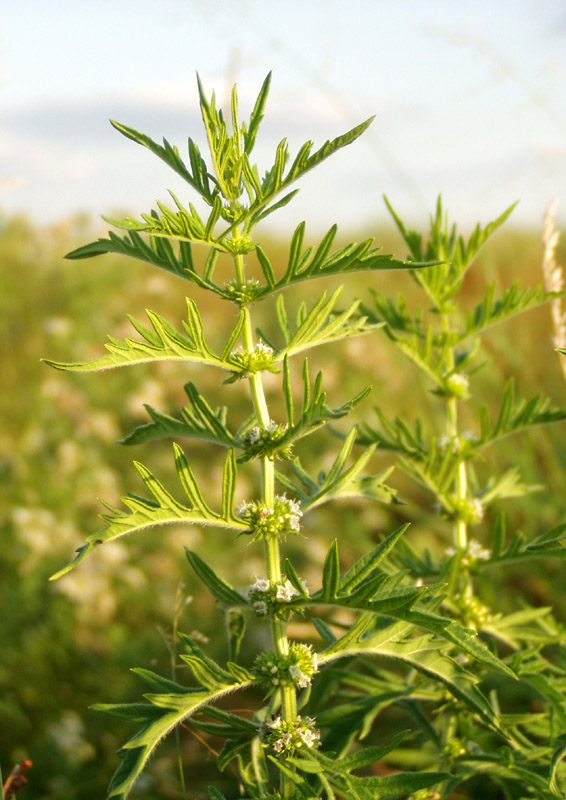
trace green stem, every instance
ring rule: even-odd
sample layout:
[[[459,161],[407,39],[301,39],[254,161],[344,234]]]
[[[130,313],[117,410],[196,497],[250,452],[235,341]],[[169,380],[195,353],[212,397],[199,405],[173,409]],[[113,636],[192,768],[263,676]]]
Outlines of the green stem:
[[[264,429],[270,424],[270,417],[265,396],[261,374],[257,372],[250,376],[250,387],[253,405],[260,427]],[[262,457],[260,462],[261,478],[261,502],[272,508],[275,501],[275,472],[273,458]],[[275,537],[264,540],[264,548],[267,576],[270,581],[280,583],[282,578],[280,549],[278,539]],[[287,655],[289,651],[289,643],[287,635],[287,623],[282,620],[271,620],[271,631],[274,650],[280,655]],[[281,707],[283,719],[293,722],[296,718],[296,692],[293,686],[281,687]],[[253,351],[254,343],[249,307],[244,308],[244,323],[242,331],[242,341],[245,351]],[[286,775],[281,775],[281,790],[284,797],[289,798],[293,793],[293,784]],[[242,284],[245,278],[243,260],[241,254],[234,257],[237,280]]]
[[[452,396],[448,399],[447,420],[447,435],[450,440],[454,441],[458,435],[458,401],[456,397]],[[456,478],[456,495],[459,500],[464,501],[467,496],[468,485],[467,476],[467,469],[464,459],[459,462]],[[467,525],[465,521],[459,518],[455,521],[454,530],[454,545],[460,549],[466,549],[468,544]],[[452,347],[448,347],[446,353],[446,371],[451,373],[454,368],[455,364],[455,359],[454,352]],[[447,314],[442,314],[442,324],[445,335],[450,332],[449,320]]]
[[[448,400],[447,415],[447,436],[451,442],[456,442],[459,433],[458,424],[458,399],[452,395]],[[459,462],[455,480],[455,490],[457,499],[463,503],[466,501],[468,492],[468,475],[465,460],[461,459]],[[466,521],[458,516],[453,527],[453,541],[456,548],[463,551],[468,548],[468,527]],[[469,596],[474,592],[468,570],[462,570],[462,591],[465,596]],[[451,373],[455,366],[455,355],[452,347],[448,347],[446,351],[446,371]],[[450,330],[448,315],[442,314],[442,324],[444,333],[448,334]]]

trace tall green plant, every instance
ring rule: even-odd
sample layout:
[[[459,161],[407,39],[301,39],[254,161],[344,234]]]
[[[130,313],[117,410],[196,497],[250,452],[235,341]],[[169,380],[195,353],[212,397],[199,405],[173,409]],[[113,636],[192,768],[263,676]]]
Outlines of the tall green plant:
[[[357,441],[395,454],[399,465],[428,495],[436,515],[445,518],[450,542],[440,557],[414,550],[405,540],[393,555],[392,562],[418,582],[441,581],[446,586],[440,609],[443,615],[477,631],[499,657],[514,670],[522,682],[522,694],[541,709],[501,714],[499,718],[510,723],[511,746],[504,751],[486,748],[485,736],[472,724],[460,702],[437,712],[429,736],[455,777],[446,783],[445,793],[457,789],[479,773],[499,785],[505,797],[562,796],[557,781],[558,764],[564,752],[564,724],[566,720],[566,630],[553,618],[552,609],[531,607],[523,597],[518,605],[507,600],[504,611],[485,602],[481,581],[500,581],[499,571],[518,562],[526,568],[535,559],[566,556],[566,523],[528,539],[519,530],[508,534],[503,514],[492,519],[490,511],[502,501],[541,488],[523,483],[517,465],[498,475],[489,469],[489,450],[503,439],[541,426],[566,420],[566,408],[552,407],[549,399],[538,394],[527,398],[517,397],[512,377],[503,388],[499,411],[493,419],[486,403],[478,402],[475,380],[481,366],[481,339],[493,326],[544,303],[556,303],[565,292],[546,290],[544,284],[521,289],[518,281],[496,296],[495,283],[490,284],[475,307],[469,308],[463,286],[467,272],[487,238],[508,218],[513,206],[484,228],[477,226],[467,242],[449,222],[439,199],[426,242],[419,233],[408,230],[388,203],[388,207],[410,252],[409,259],[441,261],[428,270],[409,271],[427,306],[410,309],[403,295],[393,299],[373,290],[374,307],[365,309],[366,318],[379,325],[394,344],[424,376],[424,382],[438,398],[438,414],[433,420],[392,418],[376,407],[378,425],[364,424]],[[490,696],[496,707],[504,709],[509,697],[498,700],[495,688]]]
[[[150,421],[125,438],[128,444],[168,437],[200,439],[225,451],[221,497],[207,501],[182,446],[173,444],[175,465],[184,496],[181,502],[143,465],[135,464],[150,497],[127,494],[121,509],[108,505],[103,528],[90,536],[73,561],[53,577],[61,577],[98,547],[122,536],[157,526],[182,523],[228,529],[234,534],[234,553],[240,552],[247,538],[263,548],[266,574],[242,593],[195,552],[187,551],[188,563],[215,598],[227,622],[229,661],[220,666],[188,636],[178,633],[184,651],[180,658],[191,669],[196,685],[189,687],[145,669],[134,670],[150,689],[143,703],[94,706],[101,711],[139,725],[137,731],[120,752],[122,761],[111,782],[108,797],[125,799],[161,739],[187,721],[203,732],[226,739],[217,761],[220,770],[235,764],[245,798],[327,798],[432,797],[428,787],[450,786],[452,761],[443,755],[419,770],[386,768],[396,754],[420,748],[423,737],[437,737],[427,704],[440,700],[440,710],[459,708],[464,719],[501,747],[522,747],[517,735],[479,685],[484,672],[515,684],[515,661],[498,657],[468,626],[442,612],[445,573],[439,581],[416,582],[408,570],[391,567],[406,526],[394,531],[342,574],[336,540],[325,557],[319,589],[310,592],[289,559],[281,560],[285,538],[301,533],[307,513],[327,501],[354,496],[389,502],[395,495],[385,482],[390,470],[377,475],[364,474],[376,444],[351,457],[359,431],[350,430],[327,472],[314,468],[312,453],[300,440],[333,420],[344,416],[368,394],[366,389],[335,409],[327,404],[320,373],[313,382],[305,357],[298,393],[290,359],[318,345],[370,332],[384,323],[359,314],[359,301],[338,310],[339,290],[300,306],[291,319],[281,293],[314,278],[388,269],[410,269],[415,276],[430,274],[431,286],[448,266],[433,263],[450,255],[445,252],[405,262],[372,248],[372,239],[332,250],[337,228],[333,226],[316,247],[304,247],[305,223],[299,225],[291,238],[286,270],[279,275],[254,233],[259,222],[292,200],[295,180],[362,134],[371,119],[315,150],[308,141],[291,160],[285,139],[278,145],[272,166],[263,175],[250,159],[263,116],[270,80],[267,76],[247,124],[240,122],[235,89],[232,95],[230,131],[222,113],[199,85],[200,105],[210,151],[209,167],[192,138],[188,142],[188,162],[165,139],[162,145],[124,125],[112,123],[124,135],[149,149],[182,177],[202,201],[206,214],[172,195],[173,207],[161,204],[140,219],[108,220],[123,231],[73,251],[68,257],[78,259],[114,252],[146,261],[220,297],[236,312],[233,326],[220,350],[211,347],[195,300],[187,298],[187,316],[180,331],[155,312],[147,311],[151,327],[131,318],[139,338],[109,339],[104,356],[76,364],[47,362],[60,370],[93,371],[162,360],[191,362],[220,369],[225,375],[227,406],[215,410],[192,382],[185,386],[188,402],[175,416],[149,407]],[[271,646],[245,665],[238,660],[247,620],[269,619]],[[262,689],[266,698],[250,719],[229,709],[223,698],[249,687]],[[235,507],[239,462],[257,464],[257,493]],[[286,419],[273,421],[264,379],[267,372],[280,376]],[[235,430],[229,421],[230,392],[249,387],[249,418]],[[254,328],[255,306],[274,302],[278,334],[269,339]],[[300,642],[288,639],[288,622],[299,611],[312,626],[312,637]],[[379,744],[361,747],[381,713],[401,716],[379,731]],[[442,371],[440,389],[454,392],[465,359]],[[226,282],[214,281],[218,257],[230,259],[234,276]],[[209,787],[211,800],[223,800],[219,788]],[[352,624],[343,625],[336,612],[346,613]],[[201,265],[195,255],[205,248],[209,252]]]

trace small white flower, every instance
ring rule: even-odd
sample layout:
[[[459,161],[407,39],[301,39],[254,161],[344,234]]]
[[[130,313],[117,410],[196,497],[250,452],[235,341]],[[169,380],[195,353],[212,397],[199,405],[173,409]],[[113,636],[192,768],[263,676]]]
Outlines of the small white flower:
[[[256,578],[255,582],[250,588],[251,591],[255,590],[265,592],[269,590],[271,583],[269,579],[262,579]]]
[[[283,584],[278,585],[276,595],[276,599],[288,602],[295,596],[299,594],[289,580],[288,580]]]
[[[252,506],[252,503],[251,503],[245,501],[241,502],[236,511],[236,515],[240,517],[244,514],[246,510]]]
[[[292,738],[292,734],[288,732],[283,734],[273,745],[276,752],[280,752],[283,748],[288,746],[290,743]]]
[[[481,544],[476,539],[472,539],[469,544],[469,553],[470,557],[474,559],[489,560],[491,555],[491,551],[487,548],[483,548]]]
[[[253,605],[255,611],[257,615],[263,616],[267,614],[267,604],[263,601],[256,601]]]
[[[311,679],[301,671],[299,665],[292,665],[288,668],[292,679],[296,686],[300,688],[304,688],[311,683]]]
[[[260,439],[260,430],[259,426],[255,426],[250,429],[246,435],[247,442],[251,445],[257,444]]]
[[[448,557],[451,557],[457,554],[457,549],[453,547],[448,547],[445,552]]]
[[[469,385],[469,382],[466,376],[459,373],[455,373],[450,375],[448,379],[448,385],[452,388],[467,389]]]
[[[319,732],[308,729],[301,731],[299,735],[304,743],[307,747],[312,748],[315,743],[319,738]]]
[[[300,503],[296,501],[290,499],[288,500],[289,512],[301,518],[303,514],[300,507]]]
[[[266,355],[273,355],[273,349],[268,345],[263,342],[259,342],[255,345],[254,352],[259,354]]]
[[[278,728],[281,724],[282,720],[280,716],[278,716],[273,719],[266,722],[267,726],[273,729],[274,729]]]
[[[474,515],[478,521],[483,519],[485,513],[485,509],[481,501],[477,497],[471,501],[471,505],[473,510]]]

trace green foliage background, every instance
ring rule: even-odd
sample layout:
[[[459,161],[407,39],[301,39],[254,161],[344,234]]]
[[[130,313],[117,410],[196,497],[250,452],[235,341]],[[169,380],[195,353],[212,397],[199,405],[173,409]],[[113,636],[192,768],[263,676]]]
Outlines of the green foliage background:
[[[165,412],[187,401],[178,387],[193,379],[211,401],[220,396],[220,377],[214,372],[167,363],[112,371],[99,376],[59,374],[38,361],[43,356],[76,361],[97,355],[108,331],[117,337],[131,334],[126,312],[142,319],[147,306],[174,323],[184,316],[186,283],[129,259],[110,255],[92,261],[65,262],[62,255],[96,236],[92,223],[80,217],[44,230],[21,218],[1,218],[0,223],[0,340],[3,384],[0,396],[0,506],[2,555],[0,562],[0,764],[6,773],[18,759],[32,758],[31,796],[45,800],[100,800],[116,764],[115,751],[126,737],[126,726],[117,722],[109,735],[108,721],[86,707],[95,702],[128,702],[139,698],[139,684],[128,667],[149,667],[165,674],[171,659],[168,647],[176,604],[180,614],[180,631],[212,638],[208,650],[213,657],[223,657],[212,600],[196,586],[180,545],[196,550],[237,585],[248,585],[262,570],[261,554],[254,545],[238,545],[237,560],[231,547],[233,533],[180,528],[161,530],[99,550],[80,570],[51,585],[46,580],[97,525],[98,497],[117,504],[125,488],[140,491],[130,462],[136,457],[169,485],[175,484],[169,443],[122,448],[114,442],[146,419],[144,401]],[[317,574],[329,541],[338,536],[344,568],[399,523],[412,521],[408,537],[421,553],[425,546],[436,552],[450,546],[447,524],[432,514],[427,500],[399,471],[389,481],[409,503],[387,508],[365,501],[328,505],[308,517],[318,536],[294,542],[294,562],[306,577]],[[381,332],[323,347],[315,354],[333,405],[344,401],[370,383],[374,392],[353,414],[371,420],[371,404],[379,404],[389,416],[434,415],[437,403],[415,371]],[[546,394],[559,406],[566,405],[566,387],[552,343],[549,310],[543,306],[495,329],[486,340],[486,364],[479,377],[478,399],[488,403],[495,417],[505,379],[515,375],[519,395]],[[526,483],[544,484],[542,491],[505,504],[510,530],[523,529],[531,539],[566,519],[566,424],[512,437],[494,451],[494,473],[519,464]],[[524,287],[540,282],[542,249],[539,235],[507,227],[487,244],[464,284],[471,308],[491,279],[502,289],[518,278]],[[562,622],[566,615],[562,560],[542,560],[527,569],[510,567],[491,584],[485,579],[480,594],[496,609],[514,608],[518,593],[533,605],[554,605]],[[163,745],[136,788],[136,796],[159,799],[180,797],[172,741]],[[203,783],[190,785],[190,797],[205,797],[208,764],[215,774],[214,739],[203,743],[194,730],[181,732],[186,773],[201,774]],[[410,278],[400,272],[349,278],[342,300],[366,295],[373,284],[386,294],[414,293]],[[200,481],[214,493],[220,481],[221,460],[210,458],[206,443],[192,443],[191,462]],[[204,318],[217,320],[219,342],[233,322],[211,295],[189,286]],[[403,259],[406,248],[389,229],[363,232]],[[334,445],[328,432],[308,439],[313,463]],[[270,249],[273,262],[287,255],[274,240]],[[374,472],[390,463],[387,453],[378,455]],[[240,420],[248,411],[244,386],[241,395]],[[489,519],[478,537],[488,546]],[[517,696],[515,709],[524,711],[525,698]],[[558,263],[566,264],[564,249],[556,254]],[[260,626],[254,635],[268,637]]]

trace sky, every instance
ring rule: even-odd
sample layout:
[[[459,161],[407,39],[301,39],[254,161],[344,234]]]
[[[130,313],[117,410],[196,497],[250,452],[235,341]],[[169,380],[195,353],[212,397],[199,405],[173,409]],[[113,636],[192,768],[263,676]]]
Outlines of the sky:
[[[215,90],[219,101],[225,105],[232,83],[238,83],[242,116],[249,111],[267,71],[274,70],[271,93],[256,153],[261,172],[266,168],[279,140],[287,136],[293,153],[308,138],[318,146],[374,114],[376,118],[364,136],[301,180],[299,196],[269,223],[287,230],[306,218],[317,231],[337,222],[346,229],[382,224],[388,219],[382,195],[411,223],[424,224],[440,192],[452,218],[467,226],[492,219],[517,200],[514,223],[539,228],[546,206],[557,197],[559,222],[566,222],[566,4],[561,0],[348,0],[96,0],[22,0],[5,4],[0,17],[0,214],[25,213],[38,223],[51,223],[83,211],[93,215],[147,212],[172,189],[186,202],[194,200],[190,189],[147,150],[124,138],[109,125],[110,117],[161,140],[164,135],[184,153],[189,135],[206,148],[197,102],[196,70],[208,92]]]

